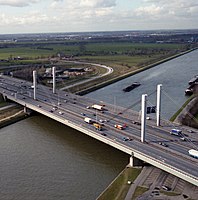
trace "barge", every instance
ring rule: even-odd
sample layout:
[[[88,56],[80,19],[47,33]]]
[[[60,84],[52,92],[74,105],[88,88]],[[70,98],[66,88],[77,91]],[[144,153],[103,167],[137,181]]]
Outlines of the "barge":
[[[134,82],[134,83],[127,87],[122,90],[125,92],[129,92],[135,88],[141,85],[139,82]]]

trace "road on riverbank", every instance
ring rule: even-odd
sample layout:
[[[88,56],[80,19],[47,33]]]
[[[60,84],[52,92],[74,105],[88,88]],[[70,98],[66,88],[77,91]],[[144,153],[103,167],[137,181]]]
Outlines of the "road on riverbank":
[[[84,62],[80,61],[65,61],[68,62],[78,64],[83,64],[95,66],[104,68],[108,71],[106,73],[98,75],[98,76],[93,77],[86,80],[83,80],[76,83],[72,84],[68,86],[63,87],[59,90],[63,90],[68,89],[75,86],[86,83],[87,82],[89,82],[97,79],[108,75],[112,73],[113,73],[114,70],[112,70],[114,69],[105,65],[93,63]]]

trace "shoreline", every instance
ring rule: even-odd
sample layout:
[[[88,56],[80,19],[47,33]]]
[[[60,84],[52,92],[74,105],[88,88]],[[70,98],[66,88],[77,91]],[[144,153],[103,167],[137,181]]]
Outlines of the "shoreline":
[[[0,120],[0,128],[2,128],[15,123],[28,117],[29,117],[29,115],[25,113],[24,113],[23,109],[19,108],[18,108],[14,105],[11,107],[16,108],[17,108],[16,112],[15,112],[11,114],[6,114],[7,116],[1,119]],[[5,106],[6,107],[2,107],[1,110],[6,113],[7,111],[8,113],[11,108],[12,110],[12,108]]]
[[[115,78],[113,78],[107,81],[100,83],[97,84],[90,87],[77,92],[74,93],[81,96],[82,96],[89,93],[99,89],[106,86],[110,85],[116,82],[124,79],[129,77],[146,70],[154,67],[158,65],[166,62],[181,56],[191,52],[195,50],[198,50],[198,48],[194,48],[187,51],[177,54],[161,60],[146,66],[141,68],[134,71],[129,72],[125,74],[119,76]]]

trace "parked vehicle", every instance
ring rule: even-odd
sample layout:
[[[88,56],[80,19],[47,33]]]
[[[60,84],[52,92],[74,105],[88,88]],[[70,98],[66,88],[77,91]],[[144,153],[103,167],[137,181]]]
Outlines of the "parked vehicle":
[[[198,158],[198,151],[193,149],[190,149],[188,152],[190,156],[195,157],[193,158]]]
[[[85,122],[90,124],[94,122],[93,121],[91,118],[85,117],[84,120]]]

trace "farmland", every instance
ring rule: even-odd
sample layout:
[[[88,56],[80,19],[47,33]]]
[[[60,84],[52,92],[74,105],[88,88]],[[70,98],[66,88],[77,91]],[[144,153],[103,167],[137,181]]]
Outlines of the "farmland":
[[[133,42],[131,38],[117,38],[113,37],[103,38],[103,37],[90,40],[84,38],[85,36],[68,40],[64,39],[59,40],[51,38],[49,41],[42,39],[38,41],[33,39],[23,40],[7,42],[0,42],[0,71],[6,70],[6,66],[27,65],[26,67],[31,66],[32,69],[35,66],[49,67],[54,65],[60,68],[67,68],[68,64],[66,61],[81,61],[104,64],[113,68],[113,73],[94,82],[86,85],[88,86],[95,85],[99,82],[104,82],[134,71],[144,68],[144,67],[189,50],[196,47],[196,44],[191,44],[183,42],[157,42],[157,37],[155,42],[150,42],[145,39],[146,37],[141,38],[141,41]],[[96,67],[94,74],[105,73],[97,67]],[[80,67],[76,64],[73,64],[72,67]],[[79,86],[77,90],[81,90],[84,88]],[[142,42],[143,38],[146,42]]]

